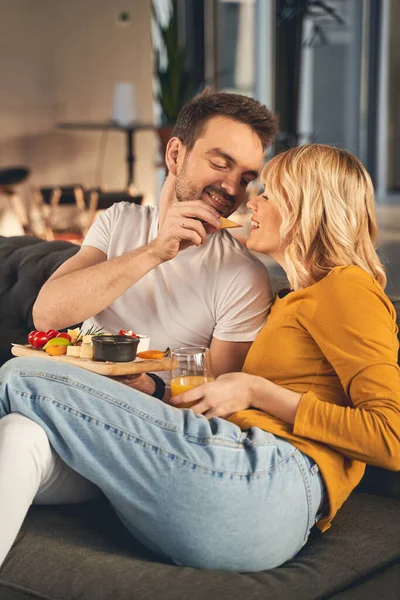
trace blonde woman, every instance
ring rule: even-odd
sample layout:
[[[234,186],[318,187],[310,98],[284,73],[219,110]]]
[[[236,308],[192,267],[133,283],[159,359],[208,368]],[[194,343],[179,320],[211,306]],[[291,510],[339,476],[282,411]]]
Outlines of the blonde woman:
[[[58,455],[73,469],[97,485],[108,498],[130,532],[161,557],[181,565],[255,572],[277,566],[292,558],[306,542],[313,524],[325,531],[370,464],[393,470],[400,470],[400,380],[397,359],[398,344],[394,310],[383,290],[386,278],[374,246],[376,231],[373,190],[370,178],[359,161],[346,151],[321,145],[309,145],[287,151],[271,160],[262,173],[264,192],[248,204],[253,213],[248,248],[274,257],[285,270],[292,288],[289,293],[278,295],[265,325],[248,353],[243,372],[228,374],[173,399],[170,406],[114,381],[71,367],[55,368],[50,360],[14,359],[1,369],[0,416],[19,411],[43,429]],[[180,404],[195,400],[193,409],[177,410]]]

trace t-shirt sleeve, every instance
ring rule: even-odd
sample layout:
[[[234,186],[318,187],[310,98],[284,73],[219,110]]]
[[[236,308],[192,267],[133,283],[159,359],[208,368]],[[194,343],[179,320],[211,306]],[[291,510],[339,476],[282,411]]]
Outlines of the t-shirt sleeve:
[[[273,298],[268,271],[261,262],[252,261],[238,272],[231,282],[219,297],[216,309],[216,324],[212,336],[222,341],[252,342],[259,331],[265,323]]]
[[[114,228],[119,214],[120,207],[117,202],[116,204],[114,204],[100,215],[98,216],[90,228],[82,244],[83,245],[93,246],[108,255],[108,251],[112,232]]]
[[[326,401],[311,390],[302,396],[294,424],[294,434],[330,445],[348,457],[370,464],[393,470],[400,470],[400,375],[397,360],[398,345],[394,309],[372,278],[349,269],[332,275],[330,285],[325,285],[323,294],[315,299],[314,314],[304,321],[304,325],[320,348],[338,376],[349,401],[349,406],[340,406]]]

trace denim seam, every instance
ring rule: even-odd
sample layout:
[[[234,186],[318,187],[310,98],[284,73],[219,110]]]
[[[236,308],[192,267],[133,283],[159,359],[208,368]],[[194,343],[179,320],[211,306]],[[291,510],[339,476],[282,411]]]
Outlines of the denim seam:
[[[45,379],[57,381],[58,383],[86,391],[93,396],[123,409],[127,412],[136,416],[144,420],[146,420],[162,428],[171,431],[179,431],[176,426],[157,419],[150,418],[147,414],[137,410],[130,405],[116,401],[114,397],[87,386],[76,382],[66,377],[55,376],[42,372],[32,372],[16,371],[17,374],[22,377],[37,377]]]
[[[248,443],[245,441],[229,441],[223,438],[219,438],[218,436],[206,437],[199,437],[188,434],[183,433],[183,436],[190,442],[196,443],[200,445],[204,444],[211,445],[218,445],[240,449],[245,448],[250,452],[255,450],[259,448],[271,446],[277,446],[277,442],[275,440],[270,442],[254,442]]]
[[[232,441],[231,443],[230,441],[215,437],[198,437],[182,433],[184,439],[190,443],[195,444],[201,446],[215,446],[224,447],[241,450],[245,447],[243,443]]]
[[[95,417],[67,404],[41,394],[32,394],[12,388],[14,392],[24,397],[39,401],[48,401],[57,406],[69,412],[74,412],[78,418],[90,419],[95,426],[105,426],[110,432],[136,444],[140,444],[144,447],[148,447],[153,449],[153,451],[160,452],[167,456],[180,461],[182,465],[187,465],[193,469],[201,469],[204,473],[208,473],[212,475],[220,475],[220,477],[228,477],[232,478],[237,477],[241,479],[259,479],[266,476],[273,471],[289,460],[298,450],[295,450],[278,464],[271,468],[253,473],[244,473],[219,469],[213,469],[196,463],[173,453],[169,450],[155,445],[154,443],[141,438],[138,436],[124,430],[117,426],[108,424],[97,417]]]
[[[296,462],[302,477],[306,492],[307,499],[308,505],[308,521],[307,526],[304,537],[305,542],[308,538],[308,535],[310,530],[314,523],[312,523],[312,499],[311,486],[310,482],[308,478],[306,469],[301,459],[301,454],[299,450],[293,453],[293,457]]]

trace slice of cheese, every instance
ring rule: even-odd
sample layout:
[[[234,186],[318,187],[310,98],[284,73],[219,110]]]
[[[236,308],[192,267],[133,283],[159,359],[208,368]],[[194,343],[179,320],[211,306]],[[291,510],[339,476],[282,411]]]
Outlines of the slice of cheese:
[[[67,347],[67,353],[66,351],[67,356],[78,357],[79,359],[81,351],[81,346],[76,346],[72,345]]]
[[[84,358],[91,359],[93,358],[93,350],[92,335],[84,335],[82,338],[82,344],[80,348],[80,358]]]
[[[71,338],[71,342],[73,345],[76,344],[78,338],[81,332],[79,326],[78,328],[72,329],[68,329],[67,332],[70,336]]]
[[[228,219],[221,216],[220,219],[220,225],[219,229],[240,227],[242,226],[233,221]]]
[[[82,345],[80,348],[80,358],[84,358],[91,359],[93,358],[93,346],[92,344],[82,343]]]

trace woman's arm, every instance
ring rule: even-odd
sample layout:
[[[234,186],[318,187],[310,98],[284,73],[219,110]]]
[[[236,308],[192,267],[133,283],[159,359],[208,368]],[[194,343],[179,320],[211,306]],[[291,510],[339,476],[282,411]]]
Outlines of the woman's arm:
[[[253,398],[253,407],[268,413],[286,422],[294,425],[293,434],[327,444],[349,457],[376,466],[395,471],[400,470],[400,429],[399,406],[390,399],[394,392],[390,389],[385,397],[366,400],[363,406],[342,407],[322,400],[311,391],[302,395],[283,388],[263,379],[257,384]],[[376,375],[385,378],[385,368],[378,368]],[[372,381],[370,372],[364,374],[364,382]],[[392,380],[390,373],[386,372],[388,379]]]
[[[303,395],[297,409],[293,430],[295,434],[327,444],[345,455],[360,461],[392,470],[400,470],[400,373],[397,361],[398,343],[394,308],[382,292],[381,288],[370,276],[358,269],[345,269],[338,278],[332,279],[332,286],[325,286],[325,296],[318,299],[314,313],[305,326],[338,376],[349,402],[349,406],[340,406],[324,401],[324,397],[316,397],[312,389]]]

